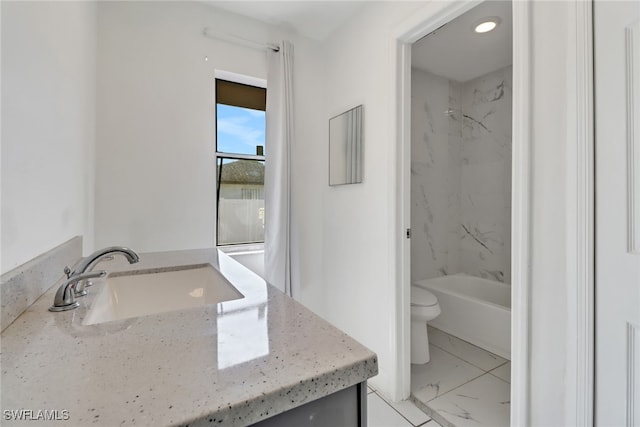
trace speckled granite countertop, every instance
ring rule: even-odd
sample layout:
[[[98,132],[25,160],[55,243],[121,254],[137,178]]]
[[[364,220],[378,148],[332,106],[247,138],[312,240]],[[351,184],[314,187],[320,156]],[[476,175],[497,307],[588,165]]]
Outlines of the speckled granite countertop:
[[[102,285],[99,280],[89,291],[89,295],[79,299],[80,307],[72,311],[53,313],[48,310],[58,286],[58,282],[1,334],[2,397],[2,425],[11,425],[6,416],[6,410],[32,410],[58,410],[59,425],[154,425],[212,425],[237,426],[248,425],[361,382],[377,374],[377,359],[374,353],[274,288],[221,252],[212,249],[141,254],[141,263],[130,265],[119,256],[97,265],[108,272],[205,263],[212,263],[246,298],[213,305],[86,326],[81,323]]]

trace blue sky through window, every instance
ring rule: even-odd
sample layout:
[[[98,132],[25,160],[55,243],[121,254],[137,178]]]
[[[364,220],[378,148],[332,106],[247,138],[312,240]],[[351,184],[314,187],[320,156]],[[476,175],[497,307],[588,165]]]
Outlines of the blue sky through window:
[[[258,145],[265,146],[265,111],[249,109],[240,107],[221,104],[217,104],[217,151],[220,152],[246,154],[253,155],[257,154],[256,148]]]

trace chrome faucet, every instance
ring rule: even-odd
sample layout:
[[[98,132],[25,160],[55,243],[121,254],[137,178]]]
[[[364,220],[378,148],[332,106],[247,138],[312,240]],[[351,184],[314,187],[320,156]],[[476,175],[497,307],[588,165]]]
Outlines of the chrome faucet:
[[[65,267],[64,271],[68,279],[72,279],[89,271],[99,262],[104,259],[113,258],[112,254],[118,253],[124,255],[130,264],[139,262],[139,257],[136,252],[126,247],[109,247],[98,250],[81,260],[77,265],[73,271],[67,267]],[[74,292],[76,297],[84,296],[88,293],[85,289],[86,283],[84,279],[80,279],[82,280],[74,286]]]
[[[49,309],[49,311],[57,312],[71,310],[79,306],[79,303],[75,301],[74,293],[74,289],[78,282],[85,279],[100,277],[106,276],[106,271],[100,270],[75,275],[67,279],[59,288],[55,296],[53,305]]]

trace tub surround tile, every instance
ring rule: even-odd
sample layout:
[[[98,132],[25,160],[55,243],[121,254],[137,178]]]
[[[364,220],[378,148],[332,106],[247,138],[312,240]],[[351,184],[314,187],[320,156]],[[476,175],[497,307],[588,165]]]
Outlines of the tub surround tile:
[[[465,384],[454,390],[428,402],[428,406],[447,420],[450,424],[458,427],[469,426],[508,426],[510,413],[510,385],[488,373],[478,378]]]
[[[422,365],[411,365],[411,385],[412,393],[416,398],[425,403],[447,392],[452,390],[469,381],[482,375],[484,371],[447,352],[435,346],[430,345],[430,362]]]
[[[429,330],[429,342],[434,345],[475,366],[487,372],[508,362],[507,360],[500,357],[481,348],[441,331],[435,327],[428,326]]]
[[[72,266],[82,257],[82,237],[76,236],[68,241],[46,252],[22,265],[11,270],[0,277],[0,327],[3,331],[13,322],[30,306],[57,282],[62,280],[64,275],[63,270],[64,266]]]
[[[460,94],[456,84],[442,77],[414,69],[412,80],[411,179],[411,198],[412,202],[411,221],[413,232],[411,241],[412,273],[416,278],[435,277],[443,275],[450,268],[449,264],[456,264],[455,255],[449,248],[449,231],[458,227],[458,220],[450,217],[452,212],[457,212],[459,179],[458,155],[460,150],[461,136],[460,126],[450,125],[457,118],[445,113],[451,103],[459,103]]]
[[[208,263],[219,269],[246,298],[219,304],[86,326],[81,323],[105,279],[98,280],[76,310],[58,313],[48,312],[56,290],[52,288],[35,302],[2,333],[2,388],[13,392],[3,394],[3,409],[66,409],[76,425],[117,425],[126,424],[155,425],[206,425],[245,426],[361,382],[377,374],[377,359],[375,354],[238,264],[226,255],[212,249],[148,254],[140,254],[141,262],[132,266],[118,256],[112,263],[119,271]]]
[[[510,383],[511,375],[511,362],[508,362],[501,366],[490,371],[491,374],[509,383]]]
[[[462,273],[510,283],[510,232],[512,100],[511,78],[512,68],[509,66],[464,83],[455,82],[422,70],[412,69],[412,83],[411,224],[414,231],[411,243],[412,278],[416,280],[451,274]]]
[[[511,79],[512,67],[509,66],[464,83],[462,102],[463,120],[463,141],[461,151],[461,185],[460,189],[462,234],[461,249],[461,271],[479,277],[510,283],[510,247],[504,244],[510,237],[510,211],[504,209],[511,197],[511,182],[512,100]]]

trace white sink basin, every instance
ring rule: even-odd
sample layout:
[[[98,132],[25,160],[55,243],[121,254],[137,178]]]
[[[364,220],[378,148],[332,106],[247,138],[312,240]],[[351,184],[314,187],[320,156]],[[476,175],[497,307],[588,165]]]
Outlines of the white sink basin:
[[[199,264],[159,269],[131,271],[111,274],[107,277],[106,282],[95,299],[83,322],[84,326],[111,321],[195,307],[243,298],[242,294],[215,269],[209,264]]]

